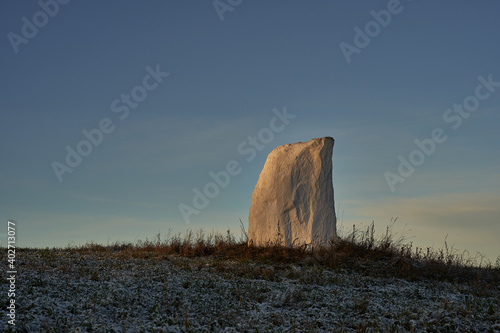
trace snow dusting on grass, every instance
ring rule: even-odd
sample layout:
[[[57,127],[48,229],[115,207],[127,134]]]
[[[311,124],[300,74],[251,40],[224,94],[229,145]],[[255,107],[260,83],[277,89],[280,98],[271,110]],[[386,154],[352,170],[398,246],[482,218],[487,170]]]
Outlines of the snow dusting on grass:
[[[331,268],[306,259],[290,263],[223,257],[216,254],[190,257],[147,251],[132,256],[126,251],[110,248],[100,251],[73,249],[24,249],[17,253],[18,279],[16,283],[16,329],[20,332],[500,332],[500,280],[484,283],[477,281],[446,282],[441,280],[425,279],[410,281],[398,277],[366,274],[343,268]],[[13,326],[7,325],[7,302],[2,301],[0,331],[11,331]],[[8,284],[5,276],[2,280],[2,296],[7,294]],[[5,250],[2,255],[2,270],[7,271]]]

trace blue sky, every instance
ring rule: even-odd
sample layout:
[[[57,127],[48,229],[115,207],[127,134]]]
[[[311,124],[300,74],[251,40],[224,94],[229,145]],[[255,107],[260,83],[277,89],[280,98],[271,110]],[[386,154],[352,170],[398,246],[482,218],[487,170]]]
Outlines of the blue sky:
[[[349,230],[353,223],[360,227],[373,222],[381,233],[393,218],[398,218],[393,230],[418,246],[441,248],[445,240],[459,251],[480,252],[494,261],[500,253],[500,196],[499,153],[500,89],[494,83],[500,81],[498,32],[500,3],[492,2],[447,1],[438,3],[427,1],[233,1],[220,0],[216,9],[212,1],[87,1],[4,2],[0,11],[2,69],[0,119],[0,220],[5,222],[1,243],[6,244],[6,220],[18,221],[18,245],[39,247],[152,238],[156,233],[181,232],[191,229],[239,232],[239,218],[247,224],[252,192],[268,153],[277,146],[324,136],[334,136],[334,190],[340,230]],[[212,180],[208,173],[224,170],[229,161],[236,161],[242,170],[186,223],[179,209],[179,204],[193,205],[194,188],[202,190]],[[52,163],[66,164],[67,146],[74,150],[85,137],[82,132],[98,128],[103,120],[108,126],[99,144],[59,181]],[[275,112],[296,115],[249,161],[237,148],[268,126]],[[413,152],[414,172],[391,189],[384,174],[398,175],[399,156],[408,160]],[[427,140],[438,127],[447,140],[437,144],[428,155],[419,152],[415,140]],[[467,101],[472,111],[453,111],[453,107]],[[347,57],[340,46],[348,44],[358,50]],[[478,88],[482,99],[475,97]]]

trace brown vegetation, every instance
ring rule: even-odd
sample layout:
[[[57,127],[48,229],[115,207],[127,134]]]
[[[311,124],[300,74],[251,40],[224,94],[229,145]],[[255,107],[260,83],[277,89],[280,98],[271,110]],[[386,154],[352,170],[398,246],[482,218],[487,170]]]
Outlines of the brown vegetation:
[[[473,258],[457,253],[448,247],[446,241],[444,248],[439,250],[417,248],[413,249],[412,243],[404,244],[404,238],[395,241],[389,227],[382,237],[376,237],[373,222],[365,231],[357,230],[354,225],[351,232],[343,236],[338,236],[325,247],[298,246],[294,247],[280,246],[278,241],[270,243],[263,247],[257,247],[247,243],[247,235],[242,224],[242,236],[238,241],[228,230],[226,235],[211,233],[207,235],[201,230],[195,233],[189,230],[183,238],[180,234],[168,235],[163,241],[159,233],[154,239],[129,243],[115,243],[107,246],[92,243],[79,247],[68,247],[67,250],[83,253],[94,252],[106,252],[123,257],[132,257],[166,259],[170,256],[193,257],[209,256],[222,261],[232,260],[238,262],[257,262],[280,266],[285,264],[312,265],[335,270],[350,270],[370,276],[391,276],[412,281],[426,279],[455,282],[466,282],[487,284],[500,282],[500,256],[494,264],[485,261],[483,256],[479,255]]]

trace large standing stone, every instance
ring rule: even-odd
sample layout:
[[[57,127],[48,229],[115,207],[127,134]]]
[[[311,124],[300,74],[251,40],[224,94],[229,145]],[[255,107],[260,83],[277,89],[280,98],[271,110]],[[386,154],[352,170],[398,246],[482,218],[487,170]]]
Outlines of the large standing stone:
[[[305,142],[301,142],[279,146],[270,153],[265,164],[253,193],[249,216],[249,241],[258,247],[276,241],[283,245],[292,246],[307,244],[326,245],[336,234],[336,217],[334,207],[334,198],[332,178],[332,156],[334,139],[330,137],[324,137]]]

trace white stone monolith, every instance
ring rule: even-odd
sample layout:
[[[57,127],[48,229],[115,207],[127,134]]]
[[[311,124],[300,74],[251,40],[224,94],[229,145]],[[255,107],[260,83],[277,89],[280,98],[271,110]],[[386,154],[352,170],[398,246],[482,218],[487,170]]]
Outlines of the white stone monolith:
[[[334,207],[334,197],[332,177],[332,158],[334,139],[330,137],[324,137],[305,142],[301,142],[279,146],[270,153],[266,161],[253,193],[249,216],[249,227],[248,231],[249,243],[259,246],[273,243],[277,243],[287,246],[298,246],[306,244],[317,245],[326,245],[336,234],[336,217]]]

